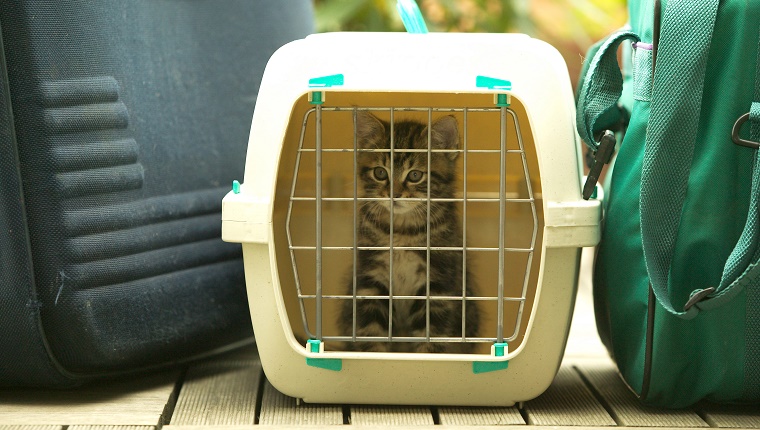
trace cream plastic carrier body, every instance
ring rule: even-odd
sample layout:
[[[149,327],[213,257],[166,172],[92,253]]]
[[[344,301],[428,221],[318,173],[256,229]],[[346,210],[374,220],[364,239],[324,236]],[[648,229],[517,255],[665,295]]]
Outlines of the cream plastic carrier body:
[[[269,380],[281,392],[308,402],[465,405],[509,405],[536,397],[547,388],[558,370],[567,338],[575,296],[581,247],[596,245],[599,239],[600,202],[581,200],[581,159],[574,124],[574,103],[566,66],[558,52],[543,42],[521,35],[471,34],[337,33],[316,35],[288,44],[276,52],[268,62],[256,104],[246,159],[245,179],[223,199],[222,239],[242,243],[249,300],[261,363]],[[351,128],[362,109],[391,122],[406,117],[431,122],[445,115],[454,115],[460,127],[460,184],[456,199],[466,241],[457,252],[475,256],[475,277],[487,278],[483,297],[455,297],[450,300],[479,300],[490,326],[484,335],[463,340],[480,344],[477,354],[393,352],[357,352],[330,348],[331,338],[337,346],[356,339],[356,333],[337,335],[330,328],[332,302],[352,299],[328,290],[355,260],[358,247],[355,234],[358,199],[351,175],[356,173],[356,138],[351,139]],[[510,244],[510,223],[516,226],[518,245]],[[293,332],[313,340],[303,346]],[[334,140],[350,141],[346,146],[336,146]],[[350,238],[338,244],[332,236]],[[429,328],[425,341],[432,341]]]

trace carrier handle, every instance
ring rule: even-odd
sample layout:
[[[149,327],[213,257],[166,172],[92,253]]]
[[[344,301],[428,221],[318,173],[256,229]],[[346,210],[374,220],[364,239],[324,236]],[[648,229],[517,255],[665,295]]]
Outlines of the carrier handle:
[[[417,34],[427,34],[428,30],[425,22],[417,3],[413,0],[397,0],[397,5],[396,3],[397,10],[408,33]]]

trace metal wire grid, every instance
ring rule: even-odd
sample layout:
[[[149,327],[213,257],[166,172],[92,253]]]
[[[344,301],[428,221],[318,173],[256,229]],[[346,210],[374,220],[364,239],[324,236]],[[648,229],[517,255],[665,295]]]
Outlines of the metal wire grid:
[[[328,107],[317,105],[304,114],[294,172],[286,221],[286,231],[303,327],[308,337],[324,341],[402,342],[510,342],[517,338],[520,331],[529,283],[530,273],[538,232],[538,220],[535,197],[532,189],[523,140],[517,115],[507,107],[488,108]],[[393,198],[393,181],[390,181],[389,198],[358,197],[357,180],[357,156],[359,152],[390,152],[390,177],[393,178],[393,154],[399,152],[426,152],[429,172],[432,152],[461,152],[464,158],[462,198],[431,198],[429,186],[427,198]],[[427,246],[393,246],[393,211],[390,211],[390,246],[357,246],[358,204],[364,201],[408,201],[427,201]],[[394,295],[391,275],[388,295],[357,295],[357,255],[360,250],[389,251],[389,270],[393,274],[393,252],[400,250],[426,250],[427,260],[427,293],[425,297]],[[442,247],[430,246],[430,202],[462,202],[462,220],[467,220],[467,202],[499,202],[499,247],[468,247],[466,222],[462,223],[462,247]],[[467,155],[471,153],[494,153],[500,156],[499,198],[467,198]],[[430,251],[462,251],[462,296],[430,296]],[[467,251],[498,252],[498,283],[496,296],[466,296],[466,279]],[[322,197],[322,154],[328,152],[353,153],[353,197]],[[323,202],[353,202],[353,246],[322,246],[322,206]],[[353,250],[353,267],[352,271],[353,295],[322,294],[322,252],[327,250]],[[358,149],[356,131],[357,111],[390,112],[391,141],[389,149]],[[428,149],[394,149],[394,112],[428,112]],[[426,300],[426,337],[405,337],[393,336],[393,300]],[[470,112],[500,112],[500,149],[468,149],[467,117]],[[356,336],[356,303],[358,299],[389,300],[389,321],[388,336]],[[462,301],[462,337],[430,337],[430,300],[451,300]],[[431,149],[432,112],[462,112],[464,120],[463,131],[464,136],[462,149]],[[530,203],[533,224],[529,248],[505,248],[505,212],[507,203]],[[465,320],[467,300],[472,301],[497,301],[497,324],[496,337],[467,337]],[[324,112],[342,112],[353,112],[353,148],[322,148],[322,116]],[[353,320],[351,336],[324,336],[322,332],[322,299],[335,300],[353,300]],[[293,203],[299,201],[314,201],[316,211],[316,246],[294,245],[291,230]],[[504,295],[504,253],[527,253],[527,259],[521,294],[518,298]],[[506,198],[506,157],[508,153],[520,153],[529,198]],[[295,196],[302,154],[313,151],[316,156],[315,197]],[[295,250],[314,250],[316,255],[315,294],[303,294],[295,254]],[[504,302],[515,302],[519,303],[513,334],[504,337]],[[315,115],[315,148],[305,148],[303,143],[310,115]],[[305,299],[315,299],[316,329],[312,332],[308,326]],[[515,128],[519,149],[507,149],[507,115]]]

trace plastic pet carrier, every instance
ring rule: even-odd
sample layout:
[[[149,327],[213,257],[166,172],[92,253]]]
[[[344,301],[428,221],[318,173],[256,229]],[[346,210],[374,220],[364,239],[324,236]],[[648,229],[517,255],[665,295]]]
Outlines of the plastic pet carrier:
[[[486,405],[509,405],[539,396],[552,382],[563,355],[575,297],[581,247],[595,245],[599,238],[600,203],[581,199],[581,165],[574,125],[574,102],[565,63],[553,47],[523,35],[464,34],[336,33],[316,35],[288,44],[273,55],[266,68],[253,118],[243,184],[235,183],[223,202],[223,240],[242,243],[251,313],[263,368],[272,384],[283,393],[311,402]]]

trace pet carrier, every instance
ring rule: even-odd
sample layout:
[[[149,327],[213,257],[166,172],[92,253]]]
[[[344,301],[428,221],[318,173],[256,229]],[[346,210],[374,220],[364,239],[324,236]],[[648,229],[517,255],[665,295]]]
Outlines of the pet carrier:
[[[464,34],[336,33],[316,35],[287,45],[272,55],[265,72],[253,118],[244,183],[236,183],[223,202],[223,239],[242,243],[253,324],[263,368],[272,384],[283,393],[312,402],[486,405],[508,405],[536,397],[550,385],[563,355],[575,296],[581,246],[594,246],[599,238],[600,203],[580,199],[581,165],[574,126],[574,104],[566,67],[556,49],[523,35]]]

